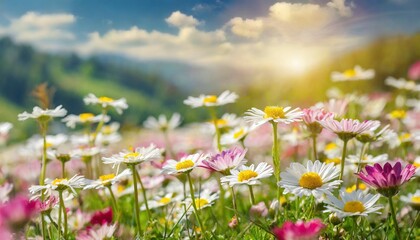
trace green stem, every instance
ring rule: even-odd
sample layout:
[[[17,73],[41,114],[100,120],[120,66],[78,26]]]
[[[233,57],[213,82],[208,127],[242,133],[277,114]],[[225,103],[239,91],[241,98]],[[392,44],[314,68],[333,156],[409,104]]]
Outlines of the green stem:
[[[65,166],[65,162],[63,161],[61,161],[62,165],[61,163],[62,167],[62,178],[66,178]]]
[[[151,219],[151,215],[150,210],[148,204],[148,202],[145,189],[141,179],[137,171],[135,171],[136,176],[137,175],[140,185],[141,185],[142,193],[143,196],[146,209],[149,220]],[[134,170],[136,170],[135,167]]]
[[[101,130],[104,123],[105,118],[107,111],[107,109],[106,108],[102,108],[102,117],[99,123],[98,124],[96,129],[94,133],[93,134],[92,138],[90,142],[90,146],[93,147],[95,144],[97,136],[100,130]]]
[[[59,232],[58,235],[59,233],[58,239],[61,239],[62,225],[62,206],[63,205],[59,204],[59,209],[58,224],[58,228]]]
[[[42,187],[45,183],[46,170],[47,160],[47,143],[46,139],[47,129],[48,125],[47,122],[40,122],[40,126],[41,132],[43,139],[43,150],[41,166],[41,173],[39,181],[39,182]],[[45,220],[43,214],[41,214],[42,229],[43,239],[46,239],[47,233],[47,228]],[[45,196],[44,192],[42,192],[41,197],[41,201],[45,201]]]
[[[392,195],[391,197],[388,197],[388,200],[390,205],[391,213],[394,225],[394,226],[396,233],[398,239],[400,240],[401,238],[399,229],[398,224],[396,217],[396,213],[394,207],[392,199]]]
[[[278,133],[278,129],[277,131],[278,126],[276,122],[272,121],[271,122],[273,130],[273,140],[272,155],[274,168],[274,172],[276,180],[277,190],[277,199],[275,200],[279,201],[279,205],[280,203],[280,199],[281,195],[280,186],[277,184],[280,180],[280,167],[279,152]],[[279,206],[278,206],[275,211],[275,221],[277,221],[279,212]]]
[[[169,157],[174,158],[175,156],[174,152],[173,151],[169,137],[168,130],[165,130],[163,131],[165,143],[166,149],[166,151],[169,156]]]
[[[250,193],[251,204],[254,205],[255,205],[255,199],[252,186],[250,185],[248,185]]]
[[[136,228],[139,239],[143,234],[141,227],[140,218],[140,213],[138,197],[137,180],[135,165],[130,165],[133,175],[134,194],[135,202],[134,201],[135,206]]]
[[[114,194],[112,190],[111,185],[107,186],[107,187],[110,193],[112,202],[114,209],[115,213],[116,211],[116,216],[115,220],[118,222],[119,221],[119,217],[120,215],[118,205]]]
[[[317,135],[313,134],[312,134],[313,150],[313,157],[314,157],[313,161],[316,161],[318,159],[317,156]]]
[[[368,143],[364,143],[362,147],[360,155],[358,164],[357,173],[359,173],[361,169],[361,163],[363,158],[365,154],[366,148],[367,150]],[[359,188],[360,179],[358,178],[356,178],[356,190],[360,189]]]
[[[218,121],[215,109],[212,107],[209,108],[210,111],[215,129],[216,137],[217,146],[217,150],[220,152],[222,150],[221,141],[220,143],[221,135],[219,127],[218,129],[217,119]]]
[[[420,215],[420,211],[417,211],[416,217],[412,224],[411,229],[407,236],[406,240],[409,240],[410,236],[412,233],[418,220]]]
[[[239,214],[237,208],[236,197],[233,186],[231,187],[229,187],[230,192],[231,192],[232,197],[232,201],[234,212],[235,210],[235,214],[237,217],[239,223]]]
[[[347,144],[349,140],[343,140],[344,143],[343,148],[342,156],[341,161],[341,167],[339,180],[342,180],[343,178],[344,172],[345,160],[347,148]]]
[[[63,193],[62,191],[59,191],[60,205],[61,210],[63,211],[64,225],[64,231],[63,233],[64,239],[67,239],[67,231],[68,227],[67,218],[67,214],[66,209],[64,204]]]
[[[189,181],[190,192],[192,203],[193,209],[194,207],[194,212],[200,227],[203,234],[205,237],[205,232],[204,227],[199,216],[197,208],[194,194],[194,190],[192,182],[192,180],[189,173],[187,173],[188,183]]]

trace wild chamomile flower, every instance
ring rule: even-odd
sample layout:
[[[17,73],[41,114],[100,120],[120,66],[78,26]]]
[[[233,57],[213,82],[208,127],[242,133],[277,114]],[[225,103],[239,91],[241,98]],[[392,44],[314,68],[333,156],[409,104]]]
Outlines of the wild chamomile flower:
[[[229,131],[221,136],[221,144],[224,145],[231,145],[244,140],[245,138],[252,130],[250,127],[246,126],[239,126]]]
[[[407,112],[405,110],[401,109],[397,109],[392,111],[386,116],[390,119],[394,119],[401,120],[406,118],[407,114]]]
[[[66,190],[70,192],[74,195],[78,195],[77,194],[75,189],[80,189],[84,187],[87,183],[87,181],[84,177],[79,175],[76,175],[69,179],[65,178],[58,178],[54,180],[48,179],[45,180],[46,185],[34,185],[29,188],[29,192],[34,195],[35,199],[36,198],[40,197],[42,192],[43,192],[47,195],[45,196],[50,196],[53,190],[56,191],[64,191]]]
[[[113,164],[113,168],[114,167],[123,163],[130,165],[134,165],[139,164],[143,162],[146,162],[155,160],[160,159],[162,154],[162,150],[158,148],[153,144],[149,145],[151,146],[145,147],[140,147],[136,148],[133,152],[125,151],[121,152],[110,157],[103,157],[102,159],[104,164]]]
[[[340,191],[340,199],[338,199],[332,195],[327,195],[326,205],[327,209],[323,212],[332,212],[336,213],[338,217],[357,216],[367,216],[368,214],[375,213],[380,214],[379,210],[383,208],[383,206],[374,204],[379,200],[380,196],[379,194],[372,195],[368,193],[366,194],[361,190],[357,190],[349,193],[345,191]]]
[[[52,118],[57,117],[62,117],[66,115],[68,111],[61,107],[63,106],[61,105],[60,105],[54,109],[42,109],[38,107],[34,107],[32,113],[24,112],[19,114],[18,117],[18,121],[22,121],[26,120],[30,118],[36,119],[40,121],[48,121]]]
[[[195,97],[189,96],[188,99],[184,100],[184,104],[191,106],[193,108],[201,107],[203,106],[208,107],[225,105],[230,103],[234,103],[238,97],[236,93],[228,91],[224,91],[220,96],[212,95],[205,95],[201,94],[199,97]]]
[[[357,65],[352,69],[345,70],[344,72],[332,72],[331,74],[331,78],[333,82],[348,81],[369,80],[375,77],[375,71],[372,69],[366,69],[366,70]]]
[[[385,84],[392,87],[403,90],[419,92],[420,90],[420,85],[417,84],[413,81],[408,81],[402,78],[397,79],[393,77],[389,77],[385,80]]]
[[[155,118],[151,116],[149,116],[143,124],[145,128],[156,130],[166,131],[168,130],[172,130],[178,127],[181,123],[181,115],[178,113],[174,113],[170,119],[168,120],[166,116],[162,114],[157,118]]]
[[[246,111],[244,119],[249,122],[253,124],[253,127],[257,127],[268,122],[283,123],[288,124],[301,121],[303,113],[301,112],[299,108],[292,109],[291,107],[267,106],[266,106],[263,111],[259,109],[255,108],[251,108],[250,110]]]
[[[227,184],[230,186],[245,184],[250,185],[255,185],[260,184],[259,180],[265,178],[270,177],[273,173],[273,169],[268,163],[263,162],[254,167],[254,165],[246,166],[243,165],[236,169],[231,169],[231,175],[226,176],[221,178],[222,184]]]
[[[121,181],[121,180],[125,179],[132,174],[130,169],[126,169],[117,175],[113,174],[114,173],[99,176],[99,179],[97,180],[92,181],[83,188],[86,189],[99,189],[110,186]]]
[[[420,190],[416,190],[416,192],[414,193],[409,193],[408,195],[402,196],[400,197],[401,201],[402,201],[408,204],[414,209],[418,211],[420,211]]]
[[[315,106],[315,107],[324,109],[329,112],[331,112],[335,114],[335,117],[340,117],[344,115],[347,111],[348,106],[349,104],[349,100],[347,99],[336,99],[332,98],[334,99],[329,99],[329,101],[324,103],[317,103]]]
[[[197,210],[200,210],[213,205],[215,201],[219,198],[219,194],[217,193],[212,193],[210,190],[206,189],[204,190],[198,194],[196,194],[194,199]],[[186,200],[187,204],[188,202],[187,206],[192,203],[191,197]],[[189,207],[189,211],[192,211],[191,207],[190,209]]]
[[[9,135],[10,130],[13,128],[13,124],[12,124],[8,122],[0,122],[0,145],[5,144],[7,140]]]
[[[94,94],[90,93],[83,99],[86,105],[99,105],[104,109],[111,107],[115,108],[118,114],[122,114],[123,110],[127,109],[128,107],[127,103],[125,98],[118,99],[116,100],[112,98],[104,96],[97,98]]]
[[[163,196],[156,196],[153,200],[149,200],[148,203],[150,209],[162,207],[167,205],[171,203],[178,202],[183,198],[181,195],[175,195],[175,193],[168,193]],[[146,209],[144,205],[139,209],[144,210]]]
[[[280,186],[284,188],[284,194],[291,193],[299,197],[304,196],[308,196],[312,195],[316,197],[316,198],[320,197],[324,194],[331,195],[331,191],[339,186],[342,180],[332,180],[338,177],[340,169],[332,163],[329,164],[323,163],[317,160],[316,162],[308,161],[306,167],[299,163],[291,163],[289,167],[283,172],[280,175],[282,179],[278,184]]]
[[[206,157],[207,156],[202,154],[199,153],[195,154],[182,157],[179,161],[174,160],[172,159],[167,161],[165,165],[163,166],[162,171],[164,173],[169,174],[188,173],[191,171],[201,163]]]
[[[71,114],[62,119],[62,122],[65,122],[67,127],[74,128],[75,128],[76,124],[88,124],[97,123],[101,121],[105,122],[105,123],[109,121],[110,119],[111,118],[107,115],[100,114],[95,116],[94,114],[90,113],[84,113],[77,115]]]

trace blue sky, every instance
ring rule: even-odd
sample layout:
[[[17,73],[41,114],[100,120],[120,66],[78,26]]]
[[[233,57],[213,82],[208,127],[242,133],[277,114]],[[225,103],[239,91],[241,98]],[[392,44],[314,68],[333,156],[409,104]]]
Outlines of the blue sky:
[[[318,61],[359,46],[378,36],[398,34],[408,34],[420,31],[420,0],[314,0],[310,1],[238,0],[217,0],[211,1],[187,0],[4,0],[0,2],[0,36],[10,36],[16,41],[30,44],[44,51],[55,52],[75,52],[83,56],[89,56],[97,54],[111,54],[143,61],[174,61],[217,69],[220,67],[234,69],[246,74],[246,70],[254,73],[253,78],[257,79],[262,71],[289,72],[297,73],[315,66]]]

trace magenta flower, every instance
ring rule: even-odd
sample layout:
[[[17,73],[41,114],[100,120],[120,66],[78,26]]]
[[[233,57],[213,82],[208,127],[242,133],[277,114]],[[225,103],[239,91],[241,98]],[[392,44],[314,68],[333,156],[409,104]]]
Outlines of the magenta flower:
[[[321,121],[320,120],[320,124],[324,126],[327,129],[337,134],[339,138],[343,140],[343,141],[347,141],[355,137],[356,135],[368,130],[372,129],[376,129],[380,125],[380,121],[375,121],[369,120],[361,122],[359,120],[353,119],[343,119],[340,121],[335,120],[331,118]]]
[[[58,198],[54,196],[50,196],[44,201],[43,202],[39,201],[37,203],[37,208],[39,212],[44,212],[49,213],[59,202],[59,198]]]
[[[112,224],[113,214],[112,208],[110,207],[109,206],[108,208],[95,212],[92,217],[90,221],[90,225],[102,225],[106,224],[108,225]]]
[[[6,226],[13,231],[17,231],[22,229],[38,212],[38,207],[37,209],[38,201],[30,201],[27,197],[23,196],[19,196],[0,206],[0,219],[1,225]]]
[[[289,221],[285,222],[281,228],[276,227],[272,230],[274,234],[278,240],[313,240],[318,239],[321,231],[325,226],[320,219],[314,219],[306,222],[299,220],[295,223]]]
[[[225,175],[226,175],[230,174],[230,170],[238,167],[244,164],[246,161],[244,158],[247,151],[245,148],[245,150],[238,148],[233,148],[235,149],[231,149],[225,150],[204,160],[200,163],[199,167],[205,168],[210,170],[213,171],[219,172]]]
[[[408,75],[409,79],[414,80],[419,80],[420,78],[420,61],[418,61],[416,62],[410,66],[409,70],[408,71]]]
[[[409,181],[416,172],[416,167],[408,163],[403,169],[401,162],[397,161],[393,166],[389,161],[382,166],[381,164],[377,163],[372,166],[367,165],[364,170],[356,174],[359,178],[369,185],[377,190],[381,194],[387,197],[391,197],[397,194],[400,186]]]

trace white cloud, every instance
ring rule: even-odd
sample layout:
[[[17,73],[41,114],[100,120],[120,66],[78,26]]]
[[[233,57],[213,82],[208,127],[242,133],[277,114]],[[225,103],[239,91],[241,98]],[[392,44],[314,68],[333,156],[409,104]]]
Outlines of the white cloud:
[[[263,30],[263,21],[260,19],[243,19],[239,17],[234,17],[236,18],[231,19],[229,23],[231,26],[231,31],[235,34],[242,37],[249,38],[258,38]]]
[[[176,27],[182,28],[185,27],[194,27],[198,25],[199,25],[199,21],[192,16],[188,16],[184,14],[179,11],[175,11],[177,12],[174,12],[167,18],[165,20],[167,23]]]
[[[337,9],[340,15],[346,17],[351,17],[353,13],[352,10],[353,6],[354,8],[353,4],[350,4],[350,6],[346,6],[345,1],[347,0],[332,0],[332,1],[327,3],[327,7],[328,6],[332,8]]]

